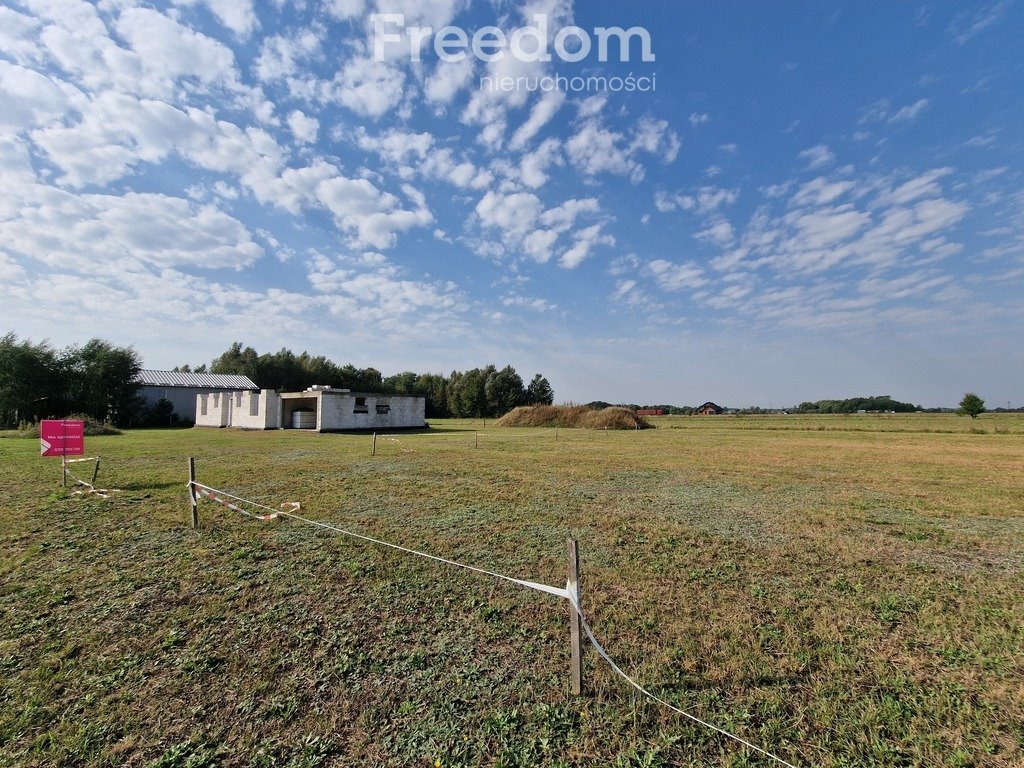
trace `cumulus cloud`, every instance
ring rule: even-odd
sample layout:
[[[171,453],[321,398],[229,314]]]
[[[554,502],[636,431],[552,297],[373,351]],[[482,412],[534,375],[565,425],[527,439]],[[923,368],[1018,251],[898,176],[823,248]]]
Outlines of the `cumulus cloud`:
[[[541,96],[532,109],[529,117],[515,132],[509,141],[509,148],[514,151],[522,150],[552,118],[565,101],[565,95],[558,91],[552,91]]]
[[[404,187],[405,194],[414,202],[414,209],[402,208],[400,200],[395,196],[379,189],[366,179],[354,179],[336,176],[320,182],[316,190],[317,199],[333,214],[338,225],[342,230],[352,233],[354,245],[367,245],[377,248],[390,248],[396,243],[397,233],[416,227],[428,225],[433,222],[433,216],[427,208],[421,193],[409,186]]]
[[[177,5],[188,6],[196,5],[201,3],[206,5],[214,16],[225,26],[241,38],[247,38],[259,26],[253,6],[252,0],[173,0]]]
[[[356,56],[348,61],[336,75],[329,90],[329,98],[337,101],[359,115],[374,118],[381,116],[395,107],[402,100],[405,74],[399,66],[383,62],[379,62],[368,56]]]
[[[588,176],[596,176],[606,173],[627,176],[635,183],[642,181],[645,175],[644,167],[637,157],[642,152],[658,156],[665,162],[673,162],[677,157],[681,144],[676,132],[669,127],[666,121],[643,117],[633,127],[632,137],[608,127],[598,118],[586,119],[575,134],[566,141],[565,145],[569,159],[580,172]]]
[[[319,121],[315,118],[306,115],[301,110],[295,109],[289,115],[287,121],[290,129],[298,142],[309,144],[316,142],[319,129]]]
[[[476,208],[477,219],[485,229],[498,229],[501,234],[503,248],[519,252],[539,263],[546,263],[554,257],[564,236],[573,241],[562,248],[558,262],[560,266],[571,269],[579,265],[599,245],[614,245],[614,236],[603,234],[604,220],[576,230],[578,219],[599,217],[601,208],[597,198],[573,198],[547,210],[535,194],[528,192],[505,193],[490,191],[479,202]]]
[[[102,272],[116,264],[144,263],[160,267],[189,266],[207,269],[224,267],[237,268],[252,266],[264,253],[242,223],[211,205],[200,205],[185,199],[150,193],[128,193],[123,195],[77,194],[41,184],[27,183],[11,191],[0,209],[0,238],[8,250],[54,267]]]
[[[227,46],[203,34],[194,31],[158,12],[147,8],[130,8],[123,12],[117,22],[117,32],[148,65],[170,79],[191,76],[206,84],[230,84],[238,79],[233,54]]]

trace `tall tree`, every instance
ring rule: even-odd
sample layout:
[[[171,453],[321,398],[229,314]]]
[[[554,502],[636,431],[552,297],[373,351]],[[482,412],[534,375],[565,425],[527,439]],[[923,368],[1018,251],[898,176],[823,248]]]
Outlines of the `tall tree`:
[[[102,421],[124,423],[130,414],[135,396],[139,388],[138,376],[141,369],[141,360],[137,352],[131,347],[118,347],[104,340],[92,339],[80,348],[69,348],[65,353],[77,385],[73,405],[74,409],[90,415]]]
[[[526,392],[521,378],[510,365],[500,370],[490,373],[485,382],[485,391],[487,415],[494,417],[501,416],[526,402]]]
[[[552,405],[554,398],[554,393],[547,379],[538,372],[533,378],[527,388],[526,393],[526,402],[529,404]]]
[[[13,332],[0,337],[0,424],[7,426],[16,426],[19,421],[35,420],[47,415],[63,414],[65,406],[66,371],[56,352],[46,341],[34,344],[27,340],[20,341]]]

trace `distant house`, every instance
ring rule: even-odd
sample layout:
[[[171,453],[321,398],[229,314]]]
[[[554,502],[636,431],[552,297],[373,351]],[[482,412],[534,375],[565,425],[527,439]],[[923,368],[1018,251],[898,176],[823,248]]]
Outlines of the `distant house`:
[[[650,408],[648,409],[639,409],[636,411],[637,415],[642,416],[659,416],[664,415],[664,410],[656,408]]]
[[[180,418],[192,421],[196,420],[197,395],[217,393],[225,393],[242,390],[259,392],[259,387],[246,376],[229,374],[185,373],[172,371],[142,370],[137,380],[140,385],[138,393],[151,408],[159,399],[166,399],[174,406],[174,410]]]
[[[698,415],[720,415],[724,412],[723,408],[712,402],[708,401],[695,409],[694,413]]]

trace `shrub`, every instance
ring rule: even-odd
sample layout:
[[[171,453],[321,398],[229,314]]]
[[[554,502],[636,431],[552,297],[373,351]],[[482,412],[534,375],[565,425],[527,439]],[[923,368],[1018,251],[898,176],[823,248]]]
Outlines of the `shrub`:
[[[69,420],[80,420],[84,422],[84,432],[85,436],[119,435],[123,433],[111,424],[99,421],[91,417],[80,414],[75,414],[64,417]],[[40,433],[40,427],[38,423],[22,422],[18,428],[19,437],[39,439]]]

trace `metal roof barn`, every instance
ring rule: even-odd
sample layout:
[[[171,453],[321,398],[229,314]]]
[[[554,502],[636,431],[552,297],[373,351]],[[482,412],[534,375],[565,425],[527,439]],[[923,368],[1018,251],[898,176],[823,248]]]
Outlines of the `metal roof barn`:
[[[196,417],[196,395],[228,391],[258,391],[259,387],[247,376],[230,374],[192,373],[146,369],[140,372],[137,380],[141,386],[138,393],[150,407],[162,398],[170,401],[179,417],[195,422]]]

